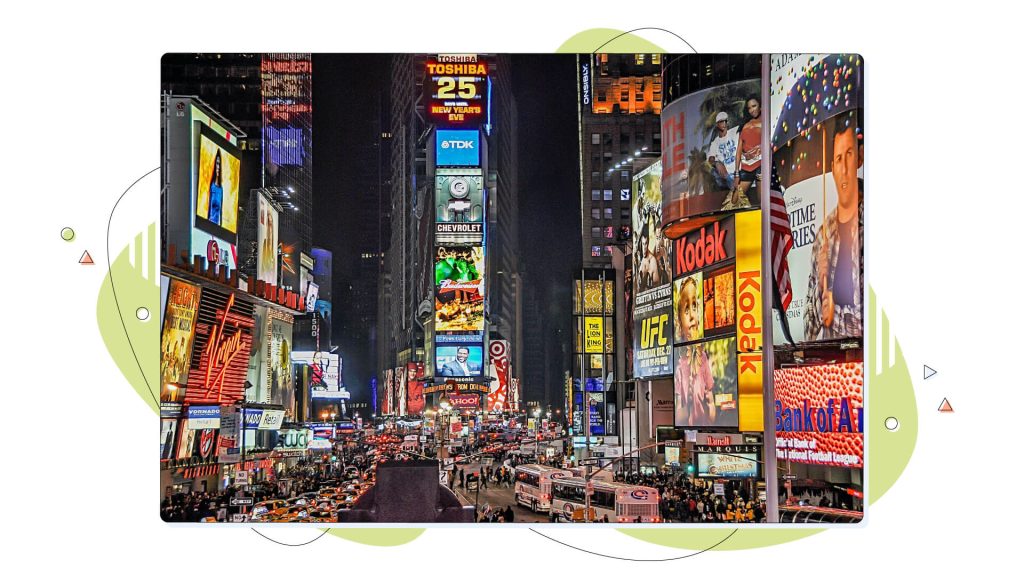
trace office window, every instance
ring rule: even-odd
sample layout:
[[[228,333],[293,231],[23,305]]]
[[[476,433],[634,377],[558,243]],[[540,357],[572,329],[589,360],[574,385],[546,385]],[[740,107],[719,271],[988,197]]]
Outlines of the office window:
[[[597,226],[591,228],[591,234],[592,238],[600,238],[601,236],[601,227]]]
[[[613,199],[613,194],[612,190],[606,188],[603,192],[603,197],[605,201],[612,201]]]
[[[630,180],[630,172],[628,171],[621,171],[620,176],[623,182],[629,182]]]
[[[599,145],[601,141],[601,134],[599,133],[592,133],[592,140],[591,140],[593,145]]]
[[[613,217],[613,209],[611,208],[605,208],[604,211],[604,217],[607,219],[612,219]]]
[[[592,208],[592,219],[595,220],[600,220],[601,218],[601,209],[599,208]]]
[[[592,201],[599,201],[601,198],[601,190],[597,190],[595,189],[593,190],[592,191]]]
[[[655,65],[657,65],[661,64],[661,56],[663,56],[659,53],[656,53],[651,55],[651,63]]]
[[[635,57],[635,62],[637,65],[641,65],[645,64],[645,54],[636,54]]]
[[[614,226],[606,226],[604,229],[604,237],[608,239],[614,239],[615,237],[615,230]]]
[[[600,180],[600,172],[598,171],[592,171],[590,174],[590,178],[591,184]]]
[[[607,254],[605,255],[610,257],[612,254],[613,247],[611,245],[607,245],[604,247]]]
[[[592,245],[592,249],[591,254],[592,257],[600,257],[601,255],[601,246],[599,245]]]
[[[631,197],[631,192],[630,188],[622,188],[620,191],[620,201],[630,201]]]
[[[620,214],[622,219],[628,221],[631,217],[631,212],[630,208],[622,208],[621,210],[621,214]]]
[[[629,99],[629,91],[628,87],[623,87],[621,91],[620,100],[621,101],[628,101]]]

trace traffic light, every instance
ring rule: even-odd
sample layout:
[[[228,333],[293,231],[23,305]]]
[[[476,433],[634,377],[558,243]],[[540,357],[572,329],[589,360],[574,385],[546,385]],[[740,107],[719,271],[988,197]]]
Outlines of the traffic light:
[[[688,463],[686,468],[686,472],[691,475],[694,471],[694,467],[692,463]]]

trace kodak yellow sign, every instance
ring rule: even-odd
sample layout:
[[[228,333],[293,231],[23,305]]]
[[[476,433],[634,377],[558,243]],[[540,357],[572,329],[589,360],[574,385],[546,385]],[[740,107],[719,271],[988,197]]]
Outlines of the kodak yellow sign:
[[[764,352],[762,296],[762,261],[761,257],[762,241],[762,210],[736,213],[735,217],[736,245],[737,350],[739,430],[746,432],[764,432],[763,396],[763,356]]]

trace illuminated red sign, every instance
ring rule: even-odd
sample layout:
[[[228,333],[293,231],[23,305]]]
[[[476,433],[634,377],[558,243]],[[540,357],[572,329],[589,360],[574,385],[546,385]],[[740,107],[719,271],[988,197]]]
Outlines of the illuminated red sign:
[[[211,290],[204,290],[200,304],[199,321],[196,328],[196,347],[193,353],[199,352],[199,362],[193,362],[188,381],[185,404],[206,403],[231,404],[244,398],[244,383],[247,377],[249,353],[254,323],[251,304],[238,306],[233,293],[226,297]]]
[[[678,277],[724,261],[735,256],[734,225],[731,217],[727,219],[710,223],[695,230],[676,240],[674,247],[674,276]]]
[[[427,114],[434,123],[446,126],[476,126],[486,121],[488,97],[488,64],[473,55],[460,55],[456,57],[444,56],[427,60],[424,81]]]

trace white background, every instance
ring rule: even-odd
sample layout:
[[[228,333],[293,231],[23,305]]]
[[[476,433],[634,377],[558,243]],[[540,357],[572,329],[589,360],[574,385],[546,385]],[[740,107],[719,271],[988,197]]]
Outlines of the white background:
[[[1015,214],[1024,197],[1019,158],[1020,59],[1018,20],[976,1],[951,9],[806,2],[769,13],[768,3],[521,2],[502,8],[474,3],[331,3],[331,10],[301,2],[173,2],[108,5],[98,2],[6,5],[2,23],[3,75],[0,84],[6,257],[2,297],[9,311],[3,341],[5,404],[3,425],[11,447],[3,457],[4,564],[19,571],[75,573],[94,567],[110,572],[174,573],[201,572],[320,573],[477,570],[500,575],[535,570],[755,570],[855,574],[901,570],[978,573],[1013,561],[1011,531],[1020,531],[1019,462],[1002,455],[1018,438],[1009,430],[1022,400],[1015,329],[1022,321],[1017,295],[1020,231]],[[157,427],[152,413],[119,374],[96,329],[96,296],[104,271],[104,237],[110,208],[128,185],[159,162],[159,58],[167,51],[454,52],[551,52],[578,31],[600,26],[625,30],[645,26],[669,27],[703,52],[859,52],[865,57],[869,275],[915,376],[921,422],[916,454],[898,484],[873,507],[867,529],[839,530],[771,548],[729,553],[713,552],[670,564],[641,565],[603,559],[559,546],[525,530],[432,529],[411,544],[395,549],[372,548],[329,537],[303,548],[278,547],[247,530],[167,526],[157,517]],[[668,558],[682,553],[633,541],[612,531],[574,531],[555,534],[607,554]],[[119,227],[132,233],[157,218],[156,177],[122,211],[140,225]],[[686,48],[667,35],[648,35],[671,52]],[[62,226],[74,226],[79,238],[67,244],[58,235]],[[98,266],[77,265],[82,249],[89,249]],[[938,376],[921,381],[922,361],[938,369]],[[286,532],[289,541],[315,536],[313,529]],[[935,412],[947,395],[956,413]],[[29,432],[33,445],[13,438]],[[122,247],[131,234],[111,241]]]

